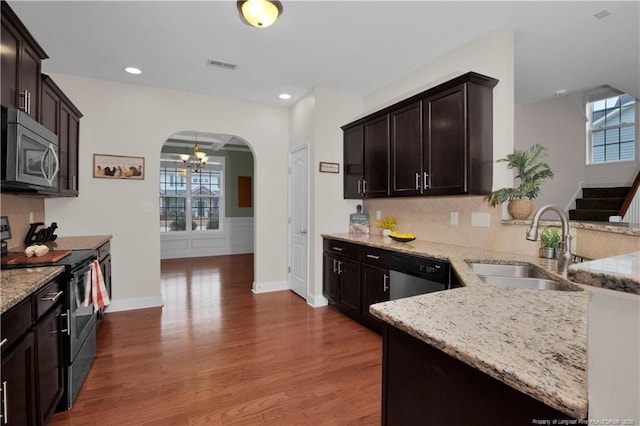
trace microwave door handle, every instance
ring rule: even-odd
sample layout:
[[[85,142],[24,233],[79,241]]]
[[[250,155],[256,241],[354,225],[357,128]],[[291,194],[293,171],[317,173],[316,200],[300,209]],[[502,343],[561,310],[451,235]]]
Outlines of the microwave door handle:
[[[59,170],[59,159],[55,151],[54,146],[51,142],[49,146],[48,150],[51,151],[55,161],[55,168],[53,172],[50,177],[45,176],[50,186]]]

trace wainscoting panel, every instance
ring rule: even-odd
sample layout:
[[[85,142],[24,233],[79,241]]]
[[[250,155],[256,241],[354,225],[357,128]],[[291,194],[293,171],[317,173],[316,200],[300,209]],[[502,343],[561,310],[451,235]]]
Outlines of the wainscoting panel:
[[[188,233],[161,233],[161,259],[196,257],[248,253],[253,253],[254,245],[254,217],[225,218],[222,232]]]

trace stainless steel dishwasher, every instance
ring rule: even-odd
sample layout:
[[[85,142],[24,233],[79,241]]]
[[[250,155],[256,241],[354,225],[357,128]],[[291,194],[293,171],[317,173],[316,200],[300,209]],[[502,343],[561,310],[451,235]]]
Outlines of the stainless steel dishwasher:
[[[450,266],[448,262],[434,259],[396,253],[391,255],[390,264],[390,280],[389,284],[390,300],[392,300],[438,291],[445,290],[450,288]]]

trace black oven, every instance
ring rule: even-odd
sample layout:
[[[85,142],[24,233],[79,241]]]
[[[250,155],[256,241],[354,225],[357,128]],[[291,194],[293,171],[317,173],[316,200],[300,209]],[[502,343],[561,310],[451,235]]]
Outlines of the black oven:
[[[65,272],[62,322],[63,338],[63,361],[64,391],[56,411],[69,410],[76,398],[96,354],[96,334],[97,312],[91,303],[85,306],[86,288],[91,285],[91,263],[98,258],[95,250],[74,250],[67,256],[55,263],[49,263],[22,265],[3,265],[3,269],[48,266],[65,266]]]

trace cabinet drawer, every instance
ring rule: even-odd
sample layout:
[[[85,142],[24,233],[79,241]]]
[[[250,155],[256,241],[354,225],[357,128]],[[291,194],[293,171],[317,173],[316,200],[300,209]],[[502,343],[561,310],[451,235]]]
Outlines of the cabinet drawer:
[[[348,257],[359,260],[360,256],[360,246],[353,244],[337,240],[332,240],[324,239],[324,251],[332,253],[337,254],[341,256]]]
[[[389,251],[370,247],[362,247],[362,262],[379,267],[384,269],[388,269],[389,265],[389,261],[390,255]]]
[[[28,298],[22,302],[3,314],[1,318],[1,337],[0,341],[4,341],[1,347],[2,351],[5,351],[14,343],[30,328],[32,321],[31,299]]]
[[[45,286],[36,293],[33,296],[35,310],[34,315],[34,322],[38,320],[42,316],[51,308],[62,301],[63,293],[62,278],[58,278]]]
[[[97,249],[97,252],[98,260],[101,261],[110,253],[110,242],[107,242],[101,246]]]

